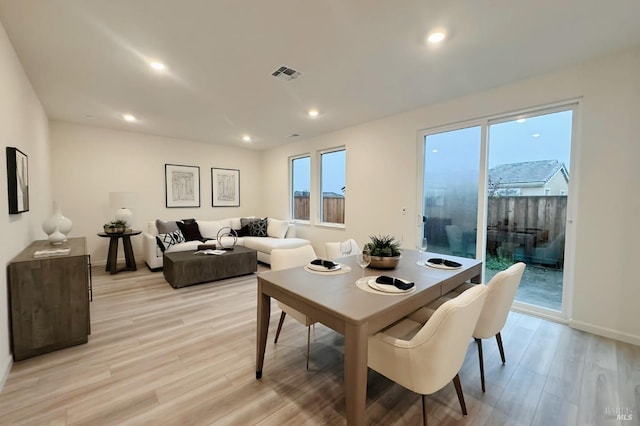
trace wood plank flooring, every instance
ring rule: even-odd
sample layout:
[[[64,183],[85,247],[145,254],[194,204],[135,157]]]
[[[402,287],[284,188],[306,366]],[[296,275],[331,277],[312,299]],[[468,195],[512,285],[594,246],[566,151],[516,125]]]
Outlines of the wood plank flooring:
[[[312,330],[311,369],[305,370],[306,333],[304,327],[288,317],[277,345],[272,344],[280,311],[273,305],[263,379],[255,380],[256,275],[248,276],[174,290],[165,282],[162,273],[152,273],[142,266],[138,271],[107,275],[102,267],[93,267],[94,300],[91,304],[92,333],[88,343],[15,363],[0,395],[0,425],[343,425],[344,421],[342,336],[319,324]],[[640,347],[614,341],[513,312],[502,333],[508,363],[502,365],[494,339],[484,341],[487,393],[481,393],[476,346],[471,343],[460,375],[469,415],[462,417],[452,384],[428,397],[428,414],[430,425],[640,425]],[[370,370],[367,400],[367,417],[370,425],[421,425],[420,397]],[[632,420],[616,420],[616,412],[631,413]]]

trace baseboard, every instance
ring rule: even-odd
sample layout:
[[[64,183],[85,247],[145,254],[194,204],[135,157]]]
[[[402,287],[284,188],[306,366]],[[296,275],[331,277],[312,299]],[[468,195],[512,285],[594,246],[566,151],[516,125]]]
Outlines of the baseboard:
[[[8,377],[11,370],[12,364],[12,356],[9,354],[5,359],[0,366],[0,391],[2,391],[4,385]]]
[[[572,328],[620,341],[640,346],[640,336],[622,332],[604,327],[602,327],[580,321],[570,320],[568,325]]]

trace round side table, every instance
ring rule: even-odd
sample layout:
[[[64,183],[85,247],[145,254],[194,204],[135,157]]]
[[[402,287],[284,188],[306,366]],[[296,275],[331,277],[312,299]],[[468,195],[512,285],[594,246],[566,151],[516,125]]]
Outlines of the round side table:
[[[111,274],[114,274],[121,271],[133,271],[137,270],[133,250],[131,244],[130,237],[141,234],[142,230],[130,230],[123,232],[111,233],[99,232],[97,235],[101,237],[106,237],[110,238],[108,254],[105,270]],[[125,268],[117,269],[117,263],[118,241],[121,237],[122,238],[126,264]]]

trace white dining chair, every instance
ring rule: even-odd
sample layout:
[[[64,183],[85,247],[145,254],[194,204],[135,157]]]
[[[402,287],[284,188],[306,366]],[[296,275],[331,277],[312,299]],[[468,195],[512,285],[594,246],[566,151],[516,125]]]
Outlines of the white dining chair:
[[[475,286],[457,297],[444,302],[437,310],[428,312],[425,307],[415,319],[408,317],[397,322],[391,326],[368,338],[368,366],[388,378],[408,389],[422,395],[423,423],[427,426],[426,399],[425,395],[433,393],[443,388],[449,381],[453,381],[463,415],[467,414],[464,397],[458,374],[463,363],[468,344],[480,313],[486,296],[486,286]]]
[[[485,392],[485,384],[482,339],[490,338],[495,336],[503,365],[506,362],[502,338],[500,333],[505,323],[526,266],[523,262],[519,262],[502,271],[498,272],[486,285],[488,291],[486,300],[473,334],[478,350],[482,392]],[[429,305],[427,309],[432,310],[437,308],[439,304],[456,297],[468,289],[482,284],[465,283]]]
[[[301,247],[289,249],[273,249],[271,252],[271,270],[275,271],[297,267],[306,265],[317,257],[313,248],[310,244]],[[277,343],[286,315],[288,314],[295,319],[307,327],[307,357],[306,368],[309,369],[310,347],[310,335],[311,327],[315,322],[311,318],[291,307],[279,301],[276,302],[282,311],[273,344]]]
[[[481,383],[482,391],[485,392],[484,366],[482,347],[482,339],[490,338],[495,336],[503,365],[506,362],[502,339],[500,333],[505,324],[511,306],[514,300],[515,296],[526,266],[524,262],[519,262],[502,271],[498,272],[487,284],[488,289],[487,298],[485,305],[481,313],[474,331],[473,336],[477,345],[481,377]],[[454,293],[459,293],[465,291],[471,284],[465,284],[453,290]]]
[[[349,239],[342,242],[329,242],[325,243],[325,252],[326,258],[330,260],[335,259],[341,257],[357,254],[360,250],[359,246],[354,239]]]

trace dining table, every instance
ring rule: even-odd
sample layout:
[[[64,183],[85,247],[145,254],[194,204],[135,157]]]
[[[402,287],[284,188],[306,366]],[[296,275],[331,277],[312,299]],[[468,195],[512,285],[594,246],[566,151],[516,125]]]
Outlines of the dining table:
[[[276,271],[266,271],[258,275],[257,304],[256,380],[263,376],[265,353],[271,311],[271,297],[286,304],[344,336],[344,388],[347,425],[365,425],[366,414],[368,337],[376,333],[431,302],[467,281],[477,283],[481,280],[482,262],[478,260],[427,252],[421,253],[415,250],[403,249],[399,265],[393,270],[360,269],[354,255],[333,260],[341,266],[340,270],[323,273],[315,271],[305,266]],[[364,275],[371,277],[386,275],[415,283],[415,289],[404,293],[392,293],[372,292],[358,280]],[[425,259],[444,258],[458,262],[461,266],[455,269],[442,269],[425,265]]]

